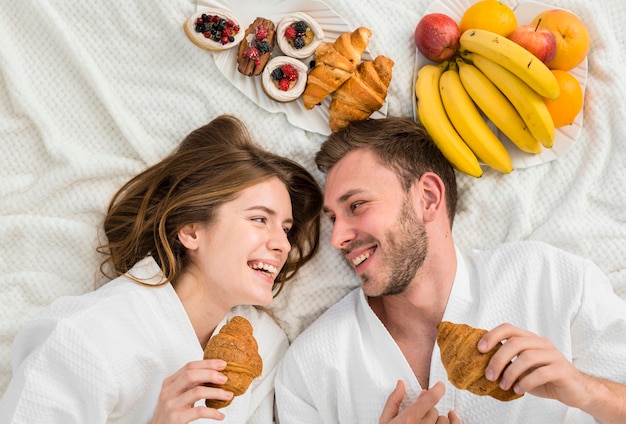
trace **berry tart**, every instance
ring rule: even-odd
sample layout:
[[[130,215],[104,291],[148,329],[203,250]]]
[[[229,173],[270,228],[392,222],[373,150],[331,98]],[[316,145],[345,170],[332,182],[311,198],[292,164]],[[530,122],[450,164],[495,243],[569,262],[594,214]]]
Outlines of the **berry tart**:
[[[237,19],[231,14],[223,10],[215,9],[203,9],[187,18],[183,26],[187,37],[196,45],[204,49],[212,51],[219,51],[229,49],[237,45],[243,40],[244,34]]]
[[[238,50],[237,63],[239,72],[247,76],[255,76],[260,75],[267,64],[274,47],[275,33],[275,24],[270,20],[258,16],[253,23],[246,29],[244,38],[240,44]]]
[[[285,55],[301,59],[306,58],[314,54],[316,48],[322,41],[324,37],[323,31],[319,24],[310,16],[301,12],[297,12],[286,16],[279,22],[277,30],[277,42],[280,49]]]
[[[262,75],[262,87],[267,96],[276,101],[281,102],[290,102],[295,100],[300,97],[304,90],[306,85],[308,67],[303,63],[300,60],[286,56],[276,56],[268,62]]]

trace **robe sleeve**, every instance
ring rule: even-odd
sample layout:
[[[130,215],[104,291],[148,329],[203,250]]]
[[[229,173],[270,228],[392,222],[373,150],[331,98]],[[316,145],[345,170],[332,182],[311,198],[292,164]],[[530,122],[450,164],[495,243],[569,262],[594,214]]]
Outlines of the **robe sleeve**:
[[[2,423],[32,423],[65,424],[104,423],[117,401],[116,385],[105,357],[102,352],[98,352],[87,336],[76,329],[71,323],[49,319],[36,321],[24,329],[14,341],[13,377],[0,403],[0,415]]]

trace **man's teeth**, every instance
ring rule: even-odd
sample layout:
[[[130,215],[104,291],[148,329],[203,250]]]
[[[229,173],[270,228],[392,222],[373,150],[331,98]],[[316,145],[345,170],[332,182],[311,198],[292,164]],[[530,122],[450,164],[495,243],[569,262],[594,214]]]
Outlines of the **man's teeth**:
[[[365,252],[352,260],[352,262],[353,266],[357,266],[363,262],[370,257],[371,253],[372,252]]]
[[[261,262],[255,262],[257,263],[253,263],[249,266],[254,269],[263,271],[271,275],[275,275],[278,273],[278,269],[275,266]]]

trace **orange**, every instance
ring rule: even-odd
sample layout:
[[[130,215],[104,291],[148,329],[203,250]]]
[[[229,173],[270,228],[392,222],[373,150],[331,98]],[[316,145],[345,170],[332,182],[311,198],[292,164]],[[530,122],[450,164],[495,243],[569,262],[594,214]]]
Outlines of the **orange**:
[[[560,70],[551,70],[556,78],[560,88],[560,96],[555,100],[551,100],[544,97],[544,101],[553,120],[555,127],[558,128],[567,125],[572,124],[578,114],[583,106],[583,93],[581,85],[575,77],[566,71]]]
[[[536,25],[541,20],[540,25],[550,30],[555,35],[557,47],[555,56],[553,60],[547,64],[550,69],[556,69],[568,71],[579,65],[586,57],[590,47],[590,41],[589,34],[585,25],[581,19],[576,15],[569,11],[561,9],[551,9],[541,13],[534,18],[532,25]]]
[[[497,0],[479,0],[467,9],[463,14],[459,25],[461,34],[468,29],[484,29],[507,37],[518,25],[516,16],[511,8]]]

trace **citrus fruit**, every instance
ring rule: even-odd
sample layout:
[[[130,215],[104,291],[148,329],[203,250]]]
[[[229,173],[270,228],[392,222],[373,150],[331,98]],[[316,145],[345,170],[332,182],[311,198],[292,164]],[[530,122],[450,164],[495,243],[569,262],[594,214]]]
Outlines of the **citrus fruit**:
[[[576,78],[567,71],[559,70],[551,70],[556,78],[560,89],[560,95],[556,100],[552,100],[544,98],[544,101],[552,118],[556,128],[571,124],[579,113],[583,106],[583,93],[581,85]]]
[[[508,5],[504,4],[497,0],[479,0],[467,9],[462,16],[459,26],[461,33],[468,29],[484,29],[507,37],[518,26],[517,19],[513,11]]]
[[[535,25],[540,21],[541,26],[550,30],[555,35],[557,47],[554,59],[547,64],[549,68],[568,71],[579,65],[586,58],[590,45],[590,41],[589,34],[585,25],[581,19],[576,15],[569,11],[561,9],[551,9],[541,13],[534,18],[532,24]]]

